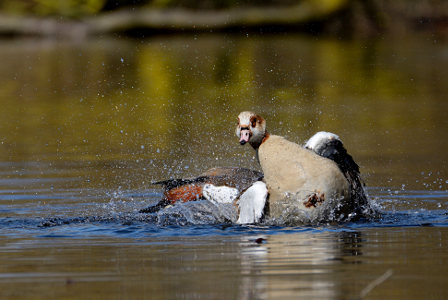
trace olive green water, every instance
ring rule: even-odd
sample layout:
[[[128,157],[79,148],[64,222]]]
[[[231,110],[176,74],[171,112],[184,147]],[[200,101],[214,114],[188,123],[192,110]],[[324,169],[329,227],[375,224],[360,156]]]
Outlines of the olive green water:
[[[363,291],[372,299],[448,299],[448,190],[448,100],[448,44],[433,37],[350,41],[285,34],[277,36],[200,35],[159,37],[142,40],[97,40],[77,43],[27,40],[3,40],[0,45],[0,298],[210,299],[358,299]],[[360,166],[371,196],[384,213],[380,220],[314,227],[239,226],[186,218],[188,222],[159,221],[136,212],[161,198],[161,191],[149,183],[154,180],[195,175],[213,166],[240,166],[258,168],[252,148],[240,146],[234,133],[238,112],[252,109],[267,118],[269,131],[302,143],[319,129],[337,133]],[[388,271],[388,276],[369,292],[368,285]]]

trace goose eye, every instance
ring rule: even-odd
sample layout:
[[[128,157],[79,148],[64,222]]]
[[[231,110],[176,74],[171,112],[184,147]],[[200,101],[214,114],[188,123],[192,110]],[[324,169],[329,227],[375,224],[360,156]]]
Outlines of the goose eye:
[[[252,127],[255,127],[256,125],[257,120],[258,119],[254,118],[250,121],[253,121],[251,123]]]

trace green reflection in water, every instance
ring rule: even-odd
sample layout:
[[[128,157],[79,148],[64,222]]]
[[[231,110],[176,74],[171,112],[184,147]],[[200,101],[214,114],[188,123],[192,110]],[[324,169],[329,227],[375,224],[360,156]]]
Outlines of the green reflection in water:
[[[266,117],[270,131],[301,143],[318,130],[332,131],[339,134],[366,174],[368,185],[378,186],[407,184],[421,188],[422,172],[434,172],[437,183],[427,179],[432,188],[438,189],[440,179],[447,178],[446,167],[448,148],[446,137],[448,58],[445,45],[435,44],[423,38],[399,41],[342,41],[331,39],[317,39],[293,35],[263,37],[207,36],[163,37],[140,41],[124,40],[101,40],[78,44],[20,40],[2,43],[0,50],[2,65],[0,72],[0,119],[0,161],[37,161],[93,163],[102,171],[92,177],[93,182],[100,179],[113,185],[121,179],[116,174],[116,169],[126,169],[125,177],[134,181],[193,175],[209,167],[238,165],[257,168],[252,150],[238,145],[234,132],[237,113],[242,110],[255,110]]]

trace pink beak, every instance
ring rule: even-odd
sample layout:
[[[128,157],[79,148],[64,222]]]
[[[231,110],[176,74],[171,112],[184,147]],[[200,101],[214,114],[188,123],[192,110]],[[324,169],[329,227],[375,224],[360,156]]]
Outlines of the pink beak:
[[[239,141],[241,145],[243,145],[248,142],[249,142],[249,141],[251,134],[249,129],[241,129],[240,134],[240,141]]]

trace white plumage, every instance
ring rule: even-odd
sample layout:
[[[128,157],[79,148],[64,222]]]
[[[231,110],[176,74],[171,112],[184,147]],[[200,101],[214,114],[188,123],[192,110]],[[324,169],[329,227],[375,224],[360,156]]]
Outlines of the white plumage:
[[[255,223],[259,222],[263,214],[268,194],[266,184],[261,181],[257,181],[249,188],[242,194],[237,202],[239,209],[239,217],[237,221],[238,224],[246,224]]]
[[[339,136],[335,134],[330,132],[320,131],[315,134],[306,142],[305,147],[309,149],[314,150],[318,148],[332,140],[340,140]]]
[[[204,198],[216,204],[220,204],[231,203],[238,197],[239,193],[239,191],[235,188],[224,186],[217,186],[210,184],[205,184],[202,191]]]

